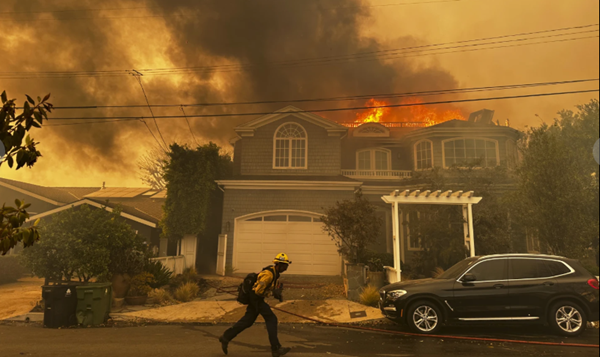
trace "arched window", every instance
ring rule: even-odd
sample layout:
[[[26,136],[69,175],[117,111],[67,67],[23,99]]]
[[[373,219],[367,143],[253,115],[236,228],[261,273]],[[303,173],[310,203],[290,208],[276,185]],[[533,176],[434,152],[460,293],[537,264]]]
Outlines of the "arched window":
[[[371,170],[386,171],[391,170],[391,152],[386,149],[368,149],[357,152],[357,170]]]
[[[415,154],[415,165],[417,171],[422,170],[427,170],[433,168],[433,146],[432,142],[428,140],[424,140],[415,144],[414,150]]]
[[[447,168],[457,165],[469,165],[473,164],[480,167],[494,167],[499,165],[499,161],[498,142],[494,140],[484,139],[452,139],[444,141],[444,167]]]
[[[295,123],[289,123],[281,125],[276,132],[274,139],[274,168],[279,169],[287,169],[292,168],[303,169],[307,167],[307,134],[303,127]]]

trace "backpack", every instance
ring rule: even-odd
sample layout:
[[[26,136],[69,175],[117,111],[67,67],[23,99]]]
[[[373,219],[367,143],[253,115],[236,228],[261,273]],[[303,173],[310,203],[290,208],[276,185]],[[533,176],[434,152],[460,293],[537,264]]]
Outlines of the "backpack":
[[[238,290],[238,296],[237,301],[244,305],[250,305],[251,294],[253,294],[253,289],[257,282],[259,274],[251,273],[247,275],[242,284],[239,285]],[[269,270],[274,274],[274,278],[267,288],[268,290],[272,286],[275,281],[277,276],[275,271],[272,267],[268,267],[262,270],[264,271]]]

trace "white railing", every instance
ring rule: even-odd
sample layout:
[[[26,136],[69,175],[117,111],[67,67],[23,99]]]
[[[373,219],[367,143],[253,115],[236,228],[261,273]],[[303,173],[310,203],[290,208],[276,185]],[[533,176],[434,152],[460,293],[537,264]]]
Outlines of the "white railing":
[[[388,180],[397,180],[408,179],[412,178],[412,171],[388,170],[342,170],[342,175],[352,178],[363,179]]]
[[[161,262],[162,265],[171,271],[175,275],[182,274],[185,269],[185,256],[173,256],[169,257],[150,258],[151,261],[156,261]]]

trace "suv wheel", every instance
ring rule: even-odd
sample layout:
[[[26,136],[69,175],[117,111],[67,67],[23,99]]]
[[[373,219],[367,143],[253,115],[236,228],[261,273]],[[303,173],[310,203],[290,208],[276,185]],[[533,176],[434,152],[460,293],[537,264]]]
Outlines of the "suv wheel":
[[[550,310],[549,319],[550,325],[558,334],[569,337],[573,337],[581,335],[587,329],[587,318],[585,312],[578,304],[566,301],[555,304]]]
[[[414,304],[407,310],[407,323],[409,327],[413,332],[423,334],[434,334],[440,330],[442,322],[442,315],[440,310],[433,303],[426,301],[422,301]]]

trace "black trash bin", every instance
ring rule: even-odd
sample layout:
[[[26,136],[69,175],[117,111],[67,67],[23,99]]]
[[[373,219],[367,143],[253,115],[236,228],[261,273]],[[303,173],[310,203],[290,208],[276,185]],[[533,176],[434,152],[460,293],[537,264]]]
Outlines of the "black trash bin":
[[[44,327],[49,328],[59,328],[77,325],[76,309],[78,301],[76,287],[81,284],[65,284],[63,285],[48,285],[42,286],[42,296],[44,300]]]

